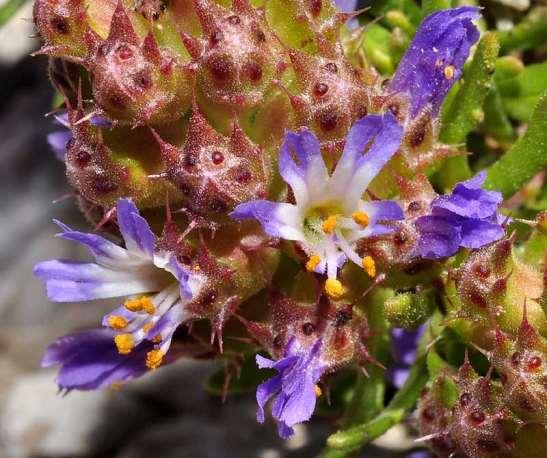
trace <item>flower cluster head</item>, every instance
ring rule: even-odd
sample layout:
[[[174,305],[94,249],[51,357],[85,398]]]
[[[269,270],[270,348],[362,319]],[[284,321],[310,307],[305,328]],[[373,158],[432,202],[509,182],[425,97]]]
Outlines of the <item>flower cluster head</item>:
[[[184,306],[199,291],[201,280],[199,273],[186,270],[171,253],[158,250],[156,237],[133,203],[127,199],[119,199],[116,209],[118,225],[125,242],[125,249],[98,235],[76,231],[59,222],[61,229],[60,237],[80,243],[88,249],[94,257],[94,262],[79,262],[63,260],[52,260],[39,263],[34,270],[35,275],[44,281],[48,298],[56,302],[84,301],[111,298],[125,298],[122,305],[103,318],[103,328],[62,337],[49,347],[43,359],[43,366],[61,364],[61,369],[57,381],[60,387],[66,389],[96,389],[133,378],[160,365],[169,348],[173,334],[179,325],[188,318]]]
[[[355,251],[358,239],[385,234],[393,230],[385,223],[403,218],[403,212],[395,201],[366,201],[361,198],[371,181],[396,152],[402,135],[402,129],[391,112],[383,115],[369,115],[357,121],[349,131],[343,152],[333,173],[329,173],[322,155],[319,140],[309,129],[287,133],[279,154],[279,171],[284,180],[291,188],[295,203],[281,203],[264,200],[256,200],[239,205],[231,214],[234,219],[256,218],[270,236],[298,242],[309,258],[306,267],[309,271],[327,275],[325,290],[332,297],[341,297],[345,289],[337,277],[338,270],[348,259],[361,267],[372,277],[376,275],[375,263],[371,257],[362,257]]]
[[[55,259],[36,264],[34,274],[44,282],[48,299],[55,302],[119,299],[97,328],[60,337],[45,351],[42,366],[60,366],[57,381],[63,391],[100,389],[130,380],[180,357],[190,340],[211,358],[223,353],[226,394],[233,374],[255,369],[254,380],[268,368],[271,375],[256,387],[257,421],[264,423],[269,407],[281,438],[292,436],[296,425],[311,419],[322,387],[332,389],[334,400],[348,400],[347,378],[331,376],[343,368],[374,369],[375,384],[385,383],[377,369],[390,361],[386,346],[391,336],[393,363],[384,374],[391,388],[403,389],[393,403],[410,406],[426,383],[420,367],[428,367],[433,385],[418,404],[421,431],[431,448],[472,456],[477,447],[509,449],[499,422],[509,410],[527,421],[541,422],[546,408],[526,404],[537,398],[545,405],[545,333],[546,279],[518,257],[513,237],[505,237],[505,222],[500,213],[502,194],[489,188],[485,171],[455,185],[450,193],[438,195],[425,172],[462,148],[441,143],[441,104],[458,79],[480,33],[475,23],[481,9],[471,6],[434,11],[415,29],[415,20],[399,10],[378,30],[393,37],[388,46],[390,63],[403,55],[392,78],[386,80],[363,53],[378,38],[366,28],[355,29],[357,0],[267,2],[260,9],[247,0],[235,0],[228,6],[213,0],[188,0],[183,7],[165,1],[101,2],[89,9],[83,0],[36,0],[35,23],[46,44],[40,52],[56,59],[54,80],[66,99],[66,113],[54,117],[65,129],[47,137],[58,158],[66,164],[68,178],[88,216],[124,239],[120,245],[100,235],[73,230],[61,222],[58,237],[84,245],[95,259],[89,262]],[[448,375],[462,342],[484,350],[493,367],[487,375],[472,372],[468,359],[458,374]],[[527,299],[537,332],[522,326],[515,338],[514,313],[521,298]],[[358,398],[373,391],[356,385],[354,406],[373,405]],[[341,38],[340,30],[347,21],[351,31]],[[165,216],[164,201],[177,209]],[[512,395],[502,394],[500,386],[511,387]],[[431,360],[422,354],[436,347]],[[379,399],[385,389],[373,386]],[[495,333],[499,343],[487,347]],[[411,42],[404,55],[401,44]]]
[[[486,172],[481,172],[471,179],[457,184],[451,194],[437,197],[431,204],[431,214],[417,219],[415,224],[420,234],[418,250],[422,257],[428,259],[440,259],[454,255],[461,247],[476,249],[502,238],[505,232],[502,225],[503,219],[498,210],[503,198],[500,192],[481,189],[486,177]]]

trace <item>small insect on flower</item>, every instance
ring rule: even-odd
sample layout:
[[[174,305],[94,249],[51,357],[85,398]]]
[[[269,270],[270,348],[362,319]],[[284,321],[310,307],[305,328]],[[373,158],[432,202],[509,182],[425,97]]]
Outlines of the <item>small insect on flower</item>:
[[[280,151],[279,164],[280,174],[292,189],[297,204],[282,203],[260,200],[240,204],[230,215],[236,219],[257,219],[269,235],[297,242],[309,256],[305,269],[327,275],[325,290],[333,298],[341,297],[345,290],[337,276],[338,269],[349,259],[363,269],[372,277],[376,275],[375,261],[369,256],[362,258],[356,251],[356,242],[363,238],[389,233],[392,229],[387,225],[390,221],[403,219],[403,211],[395,201],[365,201],[361,197],[372,180],[396,152],[401,140],[402,129],[391,112],[383,115],[369,115],[357,121],[349,131],[343,153],[333,173],[329,175],[321,153],[319,141],[311,131],[303,129],[298,133],[288,131]]]
[[[294,337],[287,344],[283,358],[275,361],[256,355],[256,361],[259,367],[275,369],[278,374],[258,386],[256,396],[258,406],[257,421],[263,423],[265,418],[264,407],[271,398],[275,397],[272,409],[272,416],[278,421],[278,434],[285,439],[295,434],[292,426],[310,419],[314,411],[317,397],[321,396],[321,391],[317,384],[326,367],[321,361],[320,355],[322,344],[320,338],[308,349],[303,348]]]
[[[58,237],[82,243],[93,255],[96,261],[91,263],[59,260],[41,262],[35,266],[34,274],[45,282],[47,297],[54,302],[68,302],[120,297],[127,297],[123,304],[103,318],[103,329],[96,329],[62,337],[48,347],[42,362],[44,367],[60,364],[61,368],[57,380],[60,387],[66,389],[96,389],[128,380],[160,366],[169,348],[172,336],[179,325],[189,318],[184,306],[199,292],[203,281],[199,273],[186,270],[171,253],[156,250],[156,236],[130,199],[119,199],[117,206],[117,221],[125,243],[125,249],[97,235],[75,231],[61,223],[57,223],[63,230]]]

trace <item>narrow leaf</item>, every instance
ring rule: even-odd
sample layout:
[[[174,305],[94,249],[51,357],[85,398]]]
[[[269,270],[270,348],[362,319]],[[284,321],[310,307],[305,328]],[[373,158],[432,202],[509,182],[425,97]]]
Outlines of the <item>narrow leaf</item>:
[[[523,137],[519,139],[507,153],[489,169],[485,187],[501,191],[506,198],[514,194],[538,172],[547,168],[547,92],[545,92],[540,99],[532,115],[527,131]]]

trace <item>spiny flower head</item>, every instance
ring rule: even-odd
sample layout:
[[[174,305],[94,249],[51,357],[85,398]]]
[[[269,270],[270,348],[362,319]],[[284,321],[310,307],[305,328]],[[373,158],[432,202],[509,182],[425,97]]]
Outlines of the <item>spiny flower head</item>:
[[[34,22],[44,42],[44,46],[40,49],[39,53],[66,58],[80,63],[86,57],[85,35],[89,28],[87,23],[86,8],[84,0],[36,0],[34,4],[34,8],[33,12]]]
[[[231,135],[227,137],[214,130],[194,103],[188,126],[185,143],[181,150],[165,142],[156,135],[166,166],[165,177],[179,189],[185,197],[186,205],[194,212],[217,219],[222,217],[240,203],[267,195],[270,179],[268,160],[265,152],[250,141],[235,120],[233,124]]]
[[[94,100],[107,114],[119,121],[135,125],[151,123],[155,124],[173,121],[179,118],[190,107],[193,83],[193,73],[177,54],[165,47],[160,47],[153,33],[149,32],[142,42],[136,32],[123,4],[119,2],[112,16],[109,35],[104,41],[96,34],[91,32],[87,34],[89,45],[89,52],[84,64],[91,74]]]
[[[305,125],[310,127],[322,141],[327,143],[333,149],[340,148],[349,129],[356,120],[367,114],[368,108],[368,95],[359,71],[350,64],[345,58],[342,51],[336,47],[329,47],[328,51],[320,55],[313,56],[301,51],[291,50],[289,53],[297,79],[298,85],[302,92],[296,95],[289,96],[296,113],[298,125]]]
[[[130,199],[119,199],[116,210],[118,224],[125,243],[125,249],[97,235],[75,231],[62,223],[58,223],[63,230],[59,237],[78,242],[87,248],[95,258],[94,263],[54,260],[38,263],[34,270],[35,275],[45,282],[47,295],[50,300],[58,302],[67,302],[102,299],[114,297],[126,297],[122,305],[104,317],[102,329],[62,337],[47,350],[43,360],[45,366],[62,364],[57,381],[61,388],[95,389],[132,378],[142,374],[146,368],[154,369],[160,365],[170,345],[173,334],[179,325],[191,317],[184,307],[195,296],[200,293],[204,280],[200,272],[188,271],[171,252],[157,251],[157,239]]]
[[[524,316],[521,324],[515,337],[498,330],[495,345],[492,351],[488,353],[493,364],[499,374],[503,387],[503,397],[508,406],[524,421],[542,424],[547,428],[547,341],[541,337]]]
[[[237,219],[257,219],[269,235],[297,242],[309,257],[306,267],[309,271],[327,275],[325,289],[330,296],[337,298],[344,294],[344,287],[337,278],[337,270],[348,259],[365,269],[370,276],[376,275],[373,259],[359,256],[355,250],[356,242],[365,237],[384,234],[392,230],[382,222],[403,218],[402,209],[393,201],[363,201],[362,196],[371,181],[397,150],[401,136],[402,130],[391,113],[382,116],[371,115],[357,121],[348,134],[344,150],[334,172],[330,176],[323,159],[318,138],[306,128],[297,133],[288,132],[280,151],[279,168],[281,176],[290,185],[296,204],[258,200],[239,205],[231,215]]]
[[[214,104],[225,109],[230,113],[257,106],[271,87],[273,81],[287,66],[283,48],[264,20],[262,14],[245,0],[235,0],[231,9],[225,8],[210,0],[193,0],[193,4],[203,31],[202,39],[195,38],[183,32],[182,38],[193,59],[196,70],[198,95],[205,105]]]

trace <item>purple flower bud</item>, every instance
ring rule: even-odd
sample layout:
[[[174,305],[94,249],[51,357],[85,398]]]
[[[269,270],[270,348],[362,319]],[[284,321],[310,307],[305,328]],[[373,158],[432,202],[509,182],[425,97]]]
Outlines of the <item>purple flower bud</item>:
[[[461,77],[463,65],[469,54],[471,46],[479,39],[479,31],[472,21],[479,17],[479,8],[466,6],[461,8],[442,10],[434,13],[425,18],[418,30],[411,44],[401,61],[390,85],[392,91],[406,93],[410,100],[410,114],[412,118],[429,105],[434,115],[436,115],[445,96],[454,83]]]

